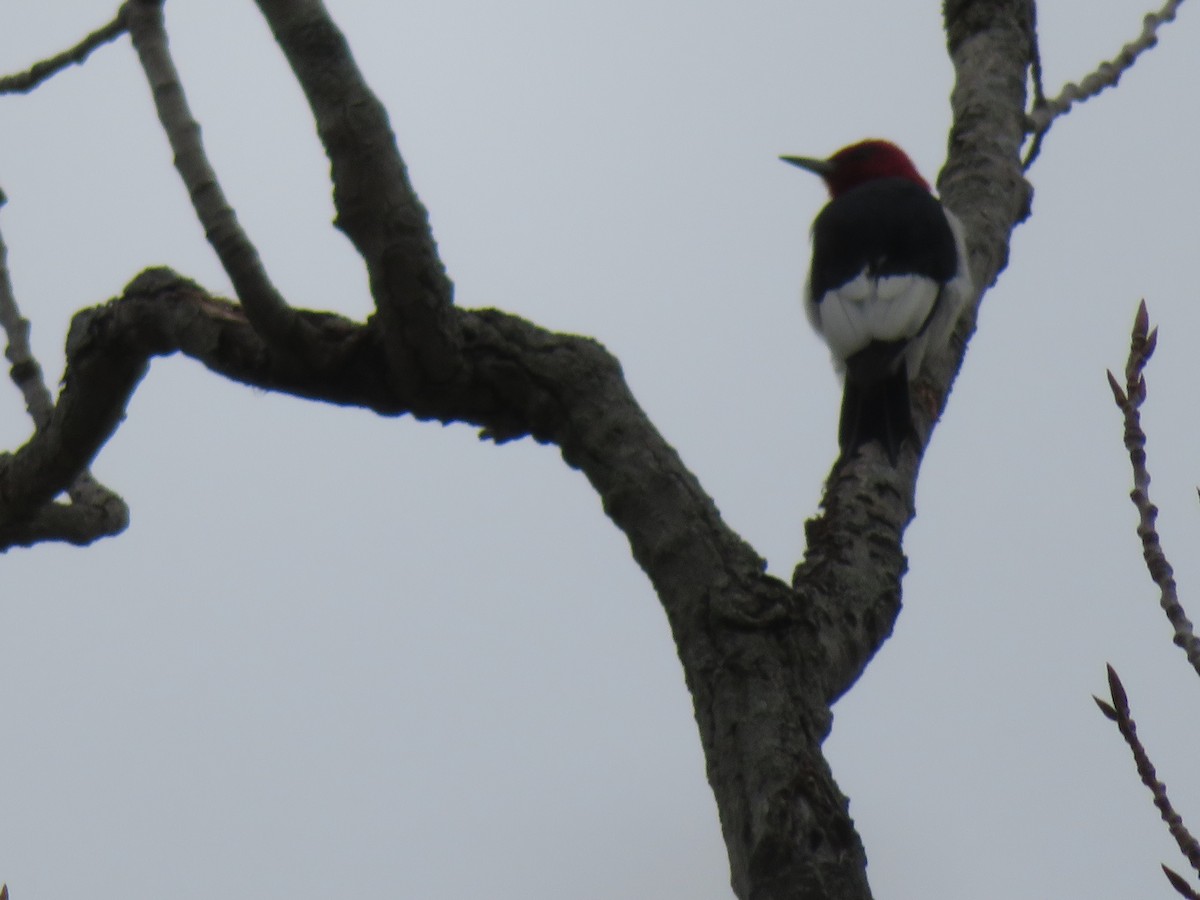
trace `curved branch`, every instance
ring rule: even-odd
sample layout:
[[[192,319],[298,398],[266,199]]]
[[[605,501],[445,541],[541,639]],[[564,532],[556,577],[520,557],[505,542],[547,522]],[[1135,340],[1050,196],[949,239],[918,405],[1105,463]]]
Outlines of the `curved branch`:
[[[96,498],[98,485],[80,475],[123,420],[125,407],[153,357],[182,351],[229,378],[268,389],[286,391],[310,398],[369,406],[383,412],[398,412],[373,390],[370,376],[354,366],[370,342],[370,330],[325,314],[306,313],[308,326],[345,352],[348,362],[340,371],[315,373],[265,344],[249,323],[243,307],[212,297],[194,284],[165,269],[148,270],[128,285],[120,299],[75,314],[67,341],[67,363],[62,389],[49,420],[16,453],[0,455],[0,547],[29,543],[62,522],[62,511],[50,505],[53,497],[67,489],[81,498]]]
[[[454,290],[438,255],[427,213],[411,185],[384,107],[362,78],[345,39],[319,0],[256,0],[304,92],[330,163],[338,227],[351,239],[367,266],[373,296],[391,349],[398,379],[428,378],[437,381],[450,378],[459,365],[457,321],[450,313]]]
[[[244,308],[214,296],[168,269],[149,269],[133,280],[118,299],[75,315],[67,342],[68,362],[61,395],[48,424],[13,456],[0,459],[0,523],[19,520],[60,492],[115,431],[129,398],[153,357],[182,351],[223,376],[255,387],[343,405],[359,406],[384,415],[412,414],[425,419],[473,424],[496,442],[527,436],[561,445],[566,461],[585,472],[602,496],[607,511],[628,534],[635,555],[657,583],[664,584],[678,566],[705,572],[721,559],[728,578],[760,578],[765,563],[724,525],[715,507],[632,398],[616,360],[596,341],[545,331],[517,317],[492,310],[460,312],[465,362],[458,379],[418,390],[395,391],[386,380],[386,354],[375,330],[328,313],[297,312],[344,363],[339,369],[316,372],[274,349],[251,327]],[[693,593],[672,603],[677,619],[695,614]],[[760,612],[730,605],[724,612],[749,624]]]
[[[29,93],[42,83],[69,66],[81,64],[99,47],[116,39],[127,30],[123,17],[119,13],[114,20],[88,35],[73,47],[52,57],[38,62],[26,71],[7,76],[0,77],[0,95],[14,93]]]
[[[251,323],[270,344],[320,367],[332,364],[323,355],[330,348],[322,346],[306,319],[290,309],[267,275],[257,251],[239,223],[204,152],[199,125],[192,116],[178,74],[170,54],[162,14],[162,0],[129,0],[121,10],[150,87],[157,112],[174,154],[174,162],[209,241],[231,281]]]
[[[67,487],[70,503],[47,503],[32,516],[9,531],[0,528],[0,550],[12,545],[29,546],[41,542],[62,540],[78,545],[88,544],[100,538],[117,534],[127,526],[129,514],[127,506],[119,496],[99,483],[84,468]],[[21,314],[15,298],[7,265],[7,245],[0,235],[0,326],[8,337],[5,355],[10,364],[10,376],[22,394],[36,431],[41,431],[49,425],[54,411],[54,401],[45,383],[41,366],[33,355],[29,340],[30,323]],[[0,206],[5,200],[0,193]]]

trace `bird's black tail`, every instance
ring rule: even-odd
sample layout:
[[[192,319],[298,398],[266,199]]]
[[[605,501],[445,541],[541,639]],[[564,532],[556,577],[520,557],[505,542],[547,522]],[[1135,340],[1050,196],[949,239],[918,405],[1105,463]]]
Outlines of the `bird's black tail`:
[[[848,458],[861,446],[874,441],[879,442],[894,467],[901,446],[906,439],[917,439],[912,419],[907,371],[903,364],[896,371],[880,379],[858,380],[849,370],[845,382],[839,429],[839,444],[843,454]]]

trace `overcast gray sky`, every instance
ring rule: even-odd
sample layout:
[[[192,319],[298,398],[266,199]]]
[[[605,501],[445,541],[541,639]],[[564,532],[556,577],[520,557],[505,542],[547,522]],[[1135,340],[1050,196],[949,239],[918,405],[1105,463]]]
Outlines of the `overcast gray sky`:
[[[94,470],[133,507],[129,532],[85,550],[44,545],[0,560],[0,874],[17,900],[312,896],[447,898],[730,898],[727,864],[680,669],[659,604],[587,484],[548,447],[481,445],[470,429],[392,420],[248,390],[175,358],[156,362]],[[1010,267],[986,299],[979,330],[922,474],[899,627],[860,683],[838,706],[828,753],[866,845],[878,898],[1170,897],[1159,862],[1184,870],[1115,730],[1091,704],[1111,661],[1125,677],[1141,732],[1179,808],[1200,818],[1200,685],[1177,650],[1140,562],[1120,427],[1103,372],[1122,365],[1133,311],[1143,296],[1162,330],[1146,414],[1162,534],[1186,594],[1200,582],[1196,396],[1197,86],[1200,38],[1188,12],[1121,84],[1057,124],[1034,171],[1034,218],[1016,233]],[[809,223],[825,199],[819,181],[777,162],[778,153],[823,155],[867,135],[897,140],[932,180],[944,154],[951,76],[935,4],[888,0],[839,4],[654,0],[380,3],[328,0],[391,118],[463,306],[498,306],[558,329],[595,335],[620,357],[634,390],[731,521],[782,576],[793,568],[834,450],[839,386],[799,307]],[[14,281],[44,367],[56,378],[70,314],[112,296],[145,265],[168,264],[219,293],[230,289],[188,207],[131,50],[124,39],[29,96],[0,101],[0,218]],[[274,278],[294,304],[363,316],[371,308],[361,266],[331,221],[327,168],[299,92],[249,0],[171,1],[167,21],[189,95],[225,187]],[[1039,11],[1047,88],[1082,75],[1138,31],[1144,6],[1110,0],[1101,14],[1047,1]],[[0,72],[12,72],[66,47],[113,15],[116,0],[11,3],[0,37]],[[30,430],[16,390],[0,390],[0,448],[19,447]]]

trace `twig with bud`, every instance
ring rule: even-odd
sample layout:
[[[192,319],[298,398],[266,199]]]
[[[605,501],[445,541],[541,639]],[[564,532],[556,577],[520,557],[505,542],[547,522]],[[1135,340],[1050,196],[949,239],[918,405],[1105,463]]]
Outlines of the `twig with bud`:
[[[1138,773],[1142,781],[1151,792],[1155,805],[1180,849],[1196,872],[1200,874],[1200,845],[1185,826],[1180,815],[1174,809],[1168,796],[1166,786],[1158,780],[1156,771],[1136,732],[1136,725],[1132,718],[1127,694],[1115,670],[1109,664],[1107,671],[1111,703],[1092,697],[1103,714],[1117,725],[1119,731],[1132,752]],[[1200,898],[1182,877],[1164,865],[1164,873],[1176,890],[1184,896],[1196,900]]]

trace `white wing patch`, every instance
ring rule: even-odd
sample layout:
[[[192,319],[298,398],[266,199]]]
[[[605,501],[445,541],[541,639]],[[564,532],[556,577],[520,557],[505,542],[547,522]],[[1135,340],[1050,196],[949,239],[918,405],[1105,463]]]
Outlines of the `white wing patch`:
[[[911,339],[919,335],[934,309],[942,290],[939,283],[923,276],[907,275],[873,278],[865,270],[854,279],[825,293],[818,304],[810,302],[809,319],[829,345],[839,369],[844,365],[844,361],[874,341],[892,342]]]

